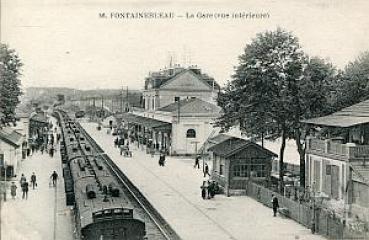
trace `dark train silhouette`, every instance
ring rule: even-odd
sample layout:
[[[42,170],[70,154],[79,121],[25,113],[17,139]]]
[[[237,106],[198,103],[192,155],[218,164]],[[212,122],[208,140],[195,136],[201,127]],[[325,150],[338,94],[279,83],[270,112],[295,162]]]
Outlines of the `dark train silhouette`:
[[[137,240],[146,239],[145,224],[141,216],[133,206],[128,197],[118,183],[115,176],[109,170],[104,160],[104,152],[98,147],[93,145],[88,139],[80,125],[68,117],[65,112],[58,110],[54,114],[57,118],[61,127],[62,137],[60,148],[63,167],[63,175],[65,184],[66,200],[66,205],[73,205],[75,209],[75,216],[77,231],[80,239],[87,240],[99,240],[122,239]]]

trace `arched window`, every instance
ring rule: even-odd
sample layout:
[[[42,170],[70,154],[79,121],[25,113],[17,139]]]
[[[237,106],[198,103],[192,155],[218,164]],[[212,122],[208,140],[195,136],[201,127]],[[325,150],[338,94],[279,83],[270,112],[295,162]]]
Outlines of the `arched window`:
[[[187,138],[196,138],[196,131],[193,129],[188,129],[186,135]]]

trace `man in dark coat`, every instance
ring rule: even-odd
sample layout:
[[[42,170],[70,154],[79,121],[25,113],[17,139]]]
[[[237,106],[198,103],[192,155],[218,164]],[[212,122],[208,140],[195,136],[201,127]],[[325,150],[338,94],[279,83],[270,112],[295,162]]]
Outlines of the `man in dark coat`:
[[[58,177],[58,173],[57,175],[56,171],[53,171],[53,172],[50,178],[52,179],[52,182],[53,186],[56,186],[57,181]]]
[[[22,199],[24,199],[24,197],[27,201],[28,195],[28,182],[24,182],[21,187],[22,189],[23,194],[22,195]]]
[[[205,178],[207,174],[208,175],[210,176],[209,172],[209,168],[207,164],[205,164],[204,175]]]
[[[32,187],[34,190],[36,185],[37,186],[36,180],[36,176],[34,172],[33,173],[31,176],[31,181]]]
[[[276,217],[277,211],[279,207],[278,199],[273,193],[272,198],[272,204],[273,212],[273,216]]]
[[[200,156],[198,154],[195,159],[194,169],[195,168],[197,167],[199,170],[200,166],[200,163],[199,165],[200,160]]]
[[[165,154],[163,153],[161,153],[159,159],[159,166],[165,166]]]

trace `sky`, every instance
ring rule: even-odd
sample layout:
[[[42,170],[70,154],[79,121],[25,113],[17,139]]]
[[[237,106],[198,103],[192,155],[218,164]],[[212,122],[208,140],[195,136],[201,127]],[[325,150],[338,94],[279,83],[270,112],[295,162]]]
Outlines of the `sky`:
[[[182,1],[150,0],[152,1],[100,0],[1,0],[1,42],[16,50],[24,63],[22,79],[22,87],[69,87],[83,89],[116,88],[127,87],[134,89],[143,89],[145,77],[152,71],[156,71],[169,65],[170,61],[184,65],[196,65],[222,85],[231,78],[239,56],[247,44],[259,33],[279,27],[291,32],[298,37],[304,51],[311,56],[318,56],[328,60],[341,69],[350,61],[354,60],[360,53],[369,50],[369,19],[367,15],[369,8],[369,2],[364,0],[302,0],[298,1],[286,0],[252,1],[202,0]],[[127,12],[173,12],[175,17],[163,19],[134,19],[110,18],[111,14]],[[262,13],[269,17],[254,19],[214,18],[198,18],[196,13],[222,13],[231,15],[238,12],[251,13]],[[194,14],[194,18],[187,18],[185,13]],[[99,13],[106,13],[106,18],[99,17]]]

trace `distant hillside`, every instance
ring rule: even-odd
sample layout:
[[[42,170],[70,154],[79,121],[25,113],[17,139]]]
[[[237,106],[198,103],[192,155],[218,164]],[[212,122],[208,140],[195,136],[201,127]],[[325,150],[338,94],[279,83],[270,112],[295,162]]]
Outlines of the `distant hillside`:
[[[42,87],[29,87],[28,89],[27,87],[24,94],[26,98],[31,99],[37,99],[45,97],[51,97],[53,98],[57,96],[55,95],[62,94],[66,96],[72,96],[76,90],[76,93],[80,91],[70,88],[65,88],[59,87],[61,88],[53,87],[48,88]]]
[[[104,89],[86,90],[82,90],[70,88],[58,87],[30,87],[25,90],[23,98],[27,101],[38,101],[46,103],[53,103],[57,99],[57,95],[60,94],[64,95],[66,100],[77,99],[82,99],[92,97],[98,97],[105,96],[103,97],[116,96],[120,96],[123,92],[123,96],[126,96],[127,93],[125,88],[122,92],[122,89]],[[136,106],[140,101],[141,95],[142,95],[141,91],[133,89],[131,90],[129,89],[128,93],[131,104]]]

